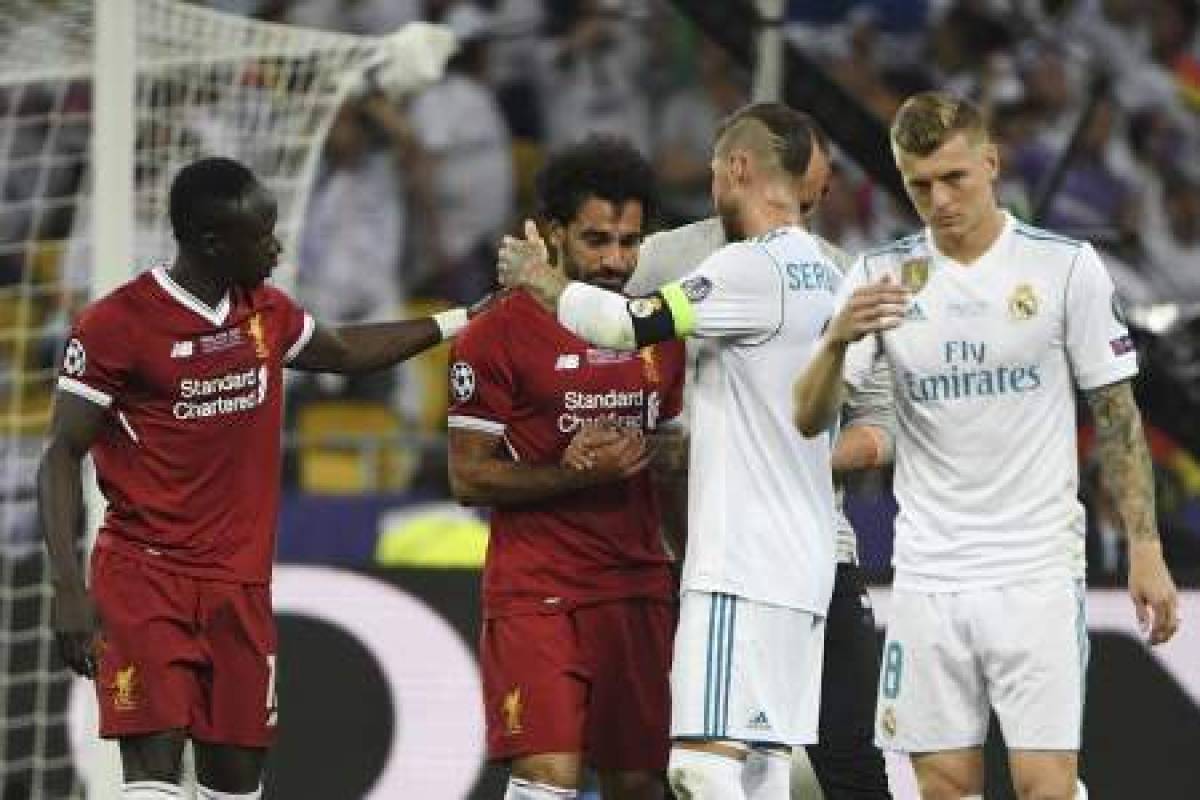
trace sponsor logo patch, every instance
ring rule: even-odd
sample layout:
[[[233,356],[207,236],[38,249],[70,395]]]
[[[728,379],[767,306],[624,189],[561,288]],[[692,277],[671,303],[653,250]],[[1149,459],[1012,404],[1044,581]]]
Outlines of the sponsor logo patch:
[[[572,353],[568,354],[560,354],[557,358],[555,365],[555,371],[573,370],[578,369],[580,365],[580,358],[578,354]]]
[[[78,338],[72,338],[68,343],[64,354],[63,365],[63,371],[68,375],[77,377],[83,374],[86,368],[86,352],[82,343]]]
[[[476,378],[472,367],[467,362],[459,361],[453,364],[450,369],[450,387],[452,395],[456,402],[465,402],[474,396],[476,388]]]
[[[1114,355],[1121,356],[1132,352],[1136,349],[1132,338],[1129,334],[1125,334],[1114,339],[1110,340],[1110,346]]]
[[[746,726],[753,730],[761,730],[766,731],[771,730],[771,724],[765,711],[760,710],[752,714]]]
[[[698,275],[685,280],[680,283],[680,287],[684,294],[690,302],[695,303],[703,301],[711,292],[713,284],[711,280],[704,276]]]
[[[657,297],[644,297],[634,299],[629,302],[628,307],[631,315],[637,318],[643,319],[647,318],[662,309],[663,305],[662,300]]]
[[[192,356],[194,352],[194,344],[190,341],[178,341],[173,344],[170,354],[171,359],[177,359],[188,358]]]

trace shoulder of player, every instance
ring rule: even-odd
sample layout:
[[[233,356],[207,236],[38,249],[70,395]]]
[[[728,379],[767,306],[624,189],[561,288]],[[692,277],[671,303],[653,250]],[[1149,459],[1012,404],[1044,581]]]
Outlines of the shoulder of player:
[[[1016,222],[1012,230],[1015,241],[1024,249],[1035,255],[1039,260],[1047,265],[1056,265],[1070,268],[1086,246],[1085,242],[1021,222]]]
[[[150,273],[146,272],[122,284],[103,296],[85,305],[76,315],[77,326],[96,325],[109,332],[127,329],[131,321],[144,318],[151,312],[150,305],[154,296],[149,291],[151,278]]]
[[[642,249],[675,248],[684,245],[711,245],[714,249],[719,247],[725,243],[720,221],[714,216],[678,227],[655,232],[646,237],[642,244]]]
[[[526,318],[529,310],[526,303],[535,302],[527,293],[518,290],[511,292],[495,301],[491,306],[471,319],[466,326],[458,335],[456,340],[459,345],[493,341],[498,337],[503,336],[509,326],[519,319]]]

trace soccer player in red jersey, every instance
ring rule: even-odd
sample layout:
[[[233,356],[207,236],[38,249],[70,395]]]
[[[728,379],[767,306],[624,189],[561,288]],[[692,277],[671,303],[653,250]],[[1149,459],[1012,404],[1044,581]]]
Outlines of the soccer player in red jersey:
[[[576,796],[584,763],[597,770],[605,800],[656,800],[661,797],[669,747],[669,667],[676,610],[670,560],[662,544],[657,499],[647,470],[643,434],[657,431],[680,412],[684,365],[682,342],[669,342],[626,354],[595,348],[562,327],[552,313],[526,292],[514,292],[469,325],[455,345],[451,368],[450,469],[454,493],[466,503],[492,506],[491,540],[483,578],[484,612],[481,648],[489,755],[512,767],[505,800],[560,800]],[[632,146],[619,139],[593,137],[551,158],[537,180],[537,194],[550,245],[569,275],[619,292],[631,275],[653,201],[652,169]],[[574,469],[564,463],[565,454],[586,449],[590,468]]]
[[[123,799],[154,800],[182,797],[179,781],[182,748],[188,737],[194,742],[201,800],[259,798],[263,758],[275,732],[275,633],[269,587],[278,511],[283,367],[349,373],[385,368],[429,348],[467,323],[462,308],[431,318],[326,329],[282,292],[265,283],[280,255],[274,199],[246,167],[229,159],[207,158],[181,169],[170,190],[170,219],[179,249],[173,263],[142,274],[84,309],[74,324],[58,383],[48,446],[39,469],[39,508],[55,573],[55,629],[64,659],[73,670],[96,681],[102,735],[118,739],[124,770]],[[85,586],[75,549],[81,514],[81,460],[90,451],[108,508],[90,563],[90,588]]]

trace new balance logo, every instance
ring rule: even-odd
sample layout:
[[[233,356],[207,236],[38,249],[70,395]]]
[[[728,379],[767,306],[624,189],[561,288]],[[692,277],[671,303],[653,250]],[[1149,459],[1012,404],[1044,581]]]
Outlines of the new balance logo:
[[[927,318],[919,304],[915,302],[913,302],[905,314],[904,319],[910,321],[925,321]]]
[[[580,356],[577,354],[562,354],[558,356],[555,366],[555,371],[572,370],[578,369],[580,365]]]
[[[771,730],[771,725],[765,712],[761,710],[751,715],[747,726],[751,729],[760,730]]]
[[[189,341],[180,341],[174,343],[171,350],[170,357],[176,359],[192,357],[194,351],[193,342]]]

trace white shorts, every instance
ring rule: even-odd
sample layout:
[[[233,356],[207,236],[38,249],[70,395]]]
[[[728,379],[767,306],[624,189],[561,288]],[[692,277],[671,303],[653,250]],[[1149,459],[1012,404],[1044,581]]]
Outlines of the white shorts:
[[[689,591],[682,594],[671,676],[672,702],[671,735],[677,739],[713,739],[793,746],[815,743],[817,735],[825,618],[795,609],[757,603],[735,595]]]
[[[961,592],[935,593],[894,590],[882,662],[876,716],[876,744],[884,749],[911,753],[930,752],[981,746],[986,738],[990,709],[996,712],[1009,750],[1077,751],[1080,745],[1088,644],[1082,581],[1064,577]]]

